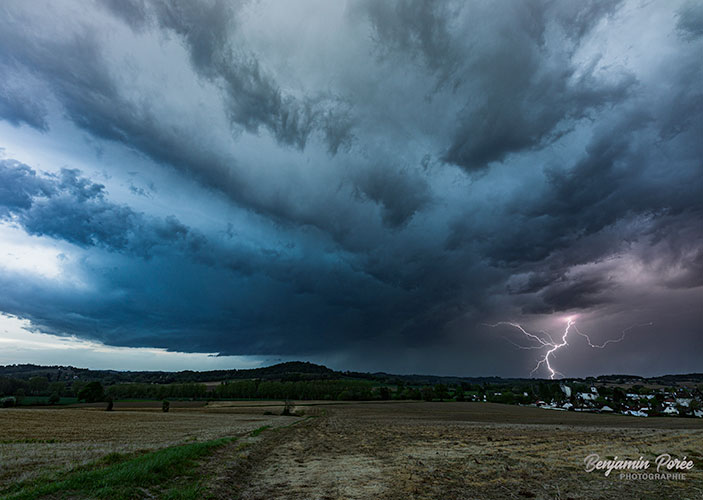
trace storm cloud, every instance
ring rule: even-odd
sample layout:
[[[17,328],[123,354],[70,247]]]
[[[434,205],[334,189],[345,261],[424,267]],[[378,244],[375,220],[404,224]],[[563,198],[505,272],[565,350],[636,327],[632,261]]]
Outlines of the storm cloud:
[[[545,329],[558,329],[563,317],[575,314],[596,339],[617,333],[632,324],[653,322],[656,328],[631,345],[573,358],[568,375],[585,375],[605,370],[634,372],[702,370],[701,363],[680,354],[703,348],[700,325],[703,294],[703,115],[701,10],[695,2],[429,2],[423,1],[278,3],[226,1],[102,0],[43,4],[9,1],[0,8],[0,229],[24,236],[30,245],[60,247],[59,276],[51,281],[5,264],[0,266],[0,312],[30,320],[35,327],[56,335],[73,335],[119,346],[159,347],[181,351],[300,358],[337,363],[339,368],[525,376],[531,359],[480,325],[507,318]]]

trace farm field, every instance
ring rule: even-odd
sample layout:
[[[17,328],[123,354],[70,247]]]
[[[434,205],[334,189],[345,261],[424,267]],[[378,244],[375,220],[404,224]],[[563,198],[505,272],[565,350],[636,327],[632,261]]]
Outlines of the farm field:
[[[161,412],[161,402],[132,402],[115,404],[115,411],[105,412],[105,403],[80,405],[76,407],[29,409],[0,409],[0,485],[32,478],[38,475],[84,464],[111,453],[128,453],[162,448],[184,443],[204,441],[243,434],[259,427],[284,425],[297,418],[265,415],[259,409],[235,408],[204,408],[205,402],[173,402],[168,413]]]
[[[170,413],[161,413],[159,403],[138,402],[106,413],[97,407],[50,409],[14,409],[0,411],[2,467],[0,481],[3,485],[85,464],[115,451],[122,453],[158,449],[186,443],[199,443],[223,437],[240,437],[237,441],[225,443],[196,461],[197,477],[202,478],[194,498],[291,499],[577,499],[697,499],[703,497],[703,421],[697,419],[632,417],[564,412],[486,403],[440,403],[406,402],[352,403],[304,402],[295,407],[304,417],[280,417],[282,407],[274,402],[221,402],[204,405],[174,402]],[[603,459],[617,457],[652,459],[662,453],[693,459],[695,465],[684,480],[624,480],[614,471],[608,478],[600,471],[584,472],[584,457],[597,452]],[[157,487],[134,489],[131,498],[161,497]],[[72,492],[69,498],[93,498]],[[56,491],[50,498],[63,498]]]

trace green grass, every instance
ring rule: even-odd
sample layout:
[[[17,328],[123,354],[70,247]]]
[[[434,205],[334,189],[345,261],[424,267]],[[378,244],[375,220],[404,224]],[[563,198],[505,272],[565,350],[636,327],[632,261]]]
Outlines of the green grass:
[[[48,396],[23,396],[17,404],[17,406],[49,405]],[[62,405],[74,404],[78,402],[78,398],[74,397],[61,397],[58,403],[55,404],[55,406]]]
[[[15,485],[0,492],[0,497],[7,500],[29,500],[50,495],[54,498],[70,497],[124,500],[148,497],[143,489],[154,488],[149,494],[162,498],[179,500],[202,498],[203,490],[201,483],[195,472],[198,459],[210,454],[217,448],[234,441],[234,438],[223,438],[212,441],[175,446],[137,456],[112,453],[89,465],[63,475],[61,480],[45,478]]]
[[[262,433],[264,431],[270,428],[270,426],[269,425],[265,425],[263,426],[258,428],[252,431],[250,434],[251,437],[255,437]]]

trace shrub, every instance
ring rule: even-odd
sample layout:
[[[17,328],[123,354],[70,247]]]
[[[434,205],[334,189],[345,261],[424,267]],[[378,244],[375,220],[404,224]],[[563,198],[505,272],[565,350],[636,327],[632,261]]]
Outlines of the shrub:
[[[107,403],[106,411],[112,411],[114,403],[112,398],[110,397],[109,397],[106,399]]]
[[[162,411],[164,412],[168,412],[170,408],[170,402],[166,400],[165,399],[162,403]]]
[[[49,396],[48,400],[49,404],[53,404],[52,405],[57,403],[60,401],[60,397],[58,393],[59,392],[54,392]]]
[[[100,382],[89,382],[86,386],[82,388],[78,394],[78,400],[84,400],[89,403],[100,401],[104,399],[104,390]]]
[[[4,408],[13,407],[16,405],[16,401],[15,397],[9,396],[11,397],[7,397],[0,399],[0,405]]]

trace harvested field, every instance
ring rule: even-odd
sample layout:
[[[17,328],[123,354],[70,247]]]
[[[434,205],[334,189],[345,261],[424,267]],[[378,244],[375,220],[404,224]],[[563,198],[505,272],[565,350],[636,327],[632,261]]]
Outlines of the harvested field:
[[[161,412],[161,402],[140,402],[135,405],[128,403],[116,403],[116,411],[106,412],[102,403],[99,407],[40,409],[4,409],[0,411],[0,485],[33,477],[48,472],[69,468],[89,462],[113,452],[123,453],[161,448],[181,443],[208,440],[226,436],[236,436],[265,425],[273,427],[289,423],[296,417],[283,417],[276,415],[264,415],[259,409],[212,409],[191,407],[187,404],[173,403],[169,413]]]
[[[304,402],[295,407],[308,418],[278,416],[283,408],[279,402],[216,402],[203,407],[174,403],[169,414],[160,412],[160,402],[116,405],[119,411],[105,412],[97,408],[39,409],[10,409],[0,411],[2,436],[0,480],[5,484],[48,472],[68,469],[111,453],[151,449],[227,436],[243,436],[238,440],[219,449],[200,462],[198,477],[203,478],[207,493],[215,498],[312,500],[316,499],[561,499],[694,499],[703,498],[703,420],[674,418],[642,418],[553,411],[497,404],[398,402],[356,403]],[[605,459],[619,457],[652,459],[662,453],[694,459],[694,469],[687,472],[686,480],[625,480],[615,471],[607,478],[601,471],[585,472],[583,459],[593,452]],[[136,492],[135,499],[154,495],[153,488],[149,494]]]
[[[556,499],[670,499],[701,498],[703,494],[703,422],[689,419],[640,419],[606,415],[564,413],[521,407],[484,404],[413,403],[409,404],[366,404],[326,406],[327,415],[272,435],[250,454],[249,465],[218,476],[211,489],[218,498],[228,498],[244,484],[240,497],[246,499],[498,499],[521,498]],[[607,478],[600,472],[585,473],[583,458],[597,452],[602,458],[643,456],[651,460],[664,451],[674,456],[693,458],[696,464],[685,481],[665,480],[623,480],[616,471]]]

